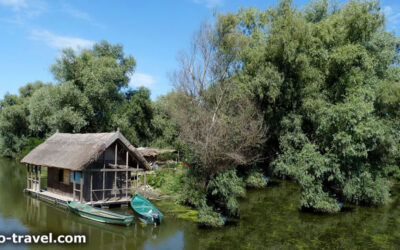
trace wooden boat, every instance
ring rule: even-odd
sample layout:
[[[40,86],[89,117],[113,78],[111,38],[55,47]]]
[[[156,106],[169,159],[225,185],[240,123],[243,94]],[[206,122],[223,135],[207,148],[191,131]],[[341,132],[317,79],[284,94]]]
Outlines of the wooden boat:
[[[88,205],[73,201],[68,201],[67,204],[68,208],[73,212],[81,216],[82,217],[92,220],[104,223],[129,226],[132,222],[135,216],[131,215],[124,215],[117,213],[97,208],[92,207]]]
[[[139,215],[139,219],[143,222],[147,224],[152,224],[157,225],[161,224],[162,219],[163,215],[153,204],[143,197],[138,194],[134,194],[132,197],[131,202],[131,206],[134,211]]]

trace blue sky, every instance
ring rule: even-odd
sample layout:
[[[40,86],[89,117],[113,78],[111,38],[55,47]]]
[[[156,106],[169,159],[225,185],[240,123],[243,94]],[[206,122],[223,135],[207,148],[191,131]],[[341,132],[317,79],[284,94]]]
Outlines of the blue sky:
[[[136,70],[130,83],[133,87],[146,86],[152,91],[152,100],[168,92],[172,87],[167,74],[176,68],[176,56],[181,49],[187,48],[193,34],[204,20],[213,20],[213,10],[220,12],[234,12],[240,7],[254,6],[263,9],[277,4],[279,0],[230,0],[184,0],[124,1],[54,0],[50,1],[40,0],[0,0],[0,66],[0,99],[8,92],[15,94],[20,86],[36,80],[41,80],[47,82],[55,82],[49,68],[60,54],[60,50],[65,47],[71,47],[75,49],[90,47],[93,43],[102,40],[123,44],[125,53],[135,57],[137,64]],[[382,0],[381,6],[387,17],[386,29],[400,34],[400,1],[392,0]],[[295,0],[294,4],[301,8],[308,1],[302,0]]]

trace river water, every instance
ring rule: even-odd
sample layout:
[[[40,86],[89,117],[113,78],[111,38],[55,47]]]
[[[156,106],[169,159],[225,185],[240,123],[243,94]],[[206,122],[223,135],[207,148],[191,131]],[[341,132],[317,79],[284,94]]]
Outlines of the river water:
[[[0,158],[0,234],[7,235],[15,232],[23,234],[45,234],[51,232],[55,235],[60,234],[83,234],[87,236],[87,243],[82,245],[0,245],[0,248],[17,249],[91,249],[275,249],[400,249],[400,186],[393,186],[392,203],[379,207],[346,207],[345,211],[332,215],[317,215],[298,211],[299,191],[294,183],[287,181],[273,181],[270,186],[261,190],[249,190],[246,198],[241,201],[241,215],[239,220],[219,229],[201,229],[193,222],[176,218],[175,214],[164,211],[162,204],[158,204],[165,215],[162,225],[157,227],[145,226],[137,221],[129,227],[125,227],[101,224],[79,217],[62,207],[38,200],[23,193],[26,183],[26,174],[25,167],[13,160]],[[116,209],[124,213],[132,213],[129,207]]]

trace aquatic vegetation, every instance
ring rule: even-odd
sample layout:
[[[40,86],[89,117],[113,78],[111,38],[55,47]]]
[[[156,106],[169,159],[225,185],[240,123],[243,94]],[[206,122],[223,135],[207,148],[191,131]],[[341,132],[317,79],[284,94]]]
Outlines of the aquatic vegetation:
[[[206,205],[199,208],[199,212],[198,216],[199,218],[198,220],[201,225],[211,227],[220,227],[224,225],[225,223],[220,213],[216,212],[212,207]]]
[[[171,215],[176,217],[177,218],[187,220],[196,223],[198,222],[198,211],[188,206],[185,206],[180,204],[175,200],[169,199],[165,199],[161,201],[155,201],[154,204],[165,214]]]
[[[255,171],[257,170],[250,172],[245,179],[246,186],[250,187],[259,188],[265,187],[267,184],[267,182],[265,178],[264,179],[264,174],[259,171]]]

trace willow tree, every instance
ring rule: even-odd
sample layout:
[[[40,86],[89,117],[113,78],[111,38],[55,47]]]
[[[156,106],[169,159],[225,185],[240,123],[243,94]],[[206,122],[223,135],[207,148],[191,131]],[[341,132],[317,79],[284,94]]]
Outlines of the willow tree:
[[[134,71],[136,63],[133,57],[125,54],[122,45],[113,45],[103,41],[90,48],[79,51],[65,49],[51,68],[57,82],[53,84],[44,84],[39,82],[21,87],[19,95],[7,95],[0,102],[0,154],[13,157],[25,147],[24,151],[28,151],[43,139],[58,130],[62,132],[102,132],[116,130],[119,125],[123,133],[127,135],[128,139],[141,144],[151,141],[151,134],[152,108],[149,91],[145,89],[135,90],[129,88],[128,83]],[[29,142],[28,137],[34,140]]]
[[[2,100],[0,100],[0,155],[10,157],[15,157],[23,148],[29,137],[33,136],[31,131],[29,128],[29,102],[32,95],[37,91],[49,85],[39,81],[33,83],[29,83],[19,89],[19,95],[6,94]]]
[[[96,44],[90,49],[83,50],[78,53],[70,49],[65,49],[62,54],[51,68],[53,74],[60,85],[68,85],[72,86],[81,92],[88,102],[89,108],[94,111],[85,117],[86,125],[80,130],[83,132],[90,132],[107,131],[112,128],[111,119],[113,113],[122,102],[124,97],[122,90],[127,87],[131,76],[133,74],[136,63],[135,59],[131,56],[125,55],[122,45],[119,44],[113,45],[105,41]]]
[[[218,18],[217,27],[225,32],[219,39],[219,51],[235,58],[235,64],[239,66],[236,77],[257,103],[260,110],[264,112],[264,124],[269,127],[269,138],[265,145],[265,156],[278,175],[289,176],[299,183],[301,190],[301,207],[324,212],[334,212],[340,210],[337,200],[360,204],[382,204],[390,199],[390,178],[398,176],[399,170],[399,129],[398,115],[400,95],[399,40],[395,35],[384,30],[385,18],[377,1],[351,1],[341,6],[331,5],[329,1],[315,1],[300,11],[293,7],[290,0],[283,0],[274,8],[259,10],[255,8],[241,9],[238,13],[222,15]]]

